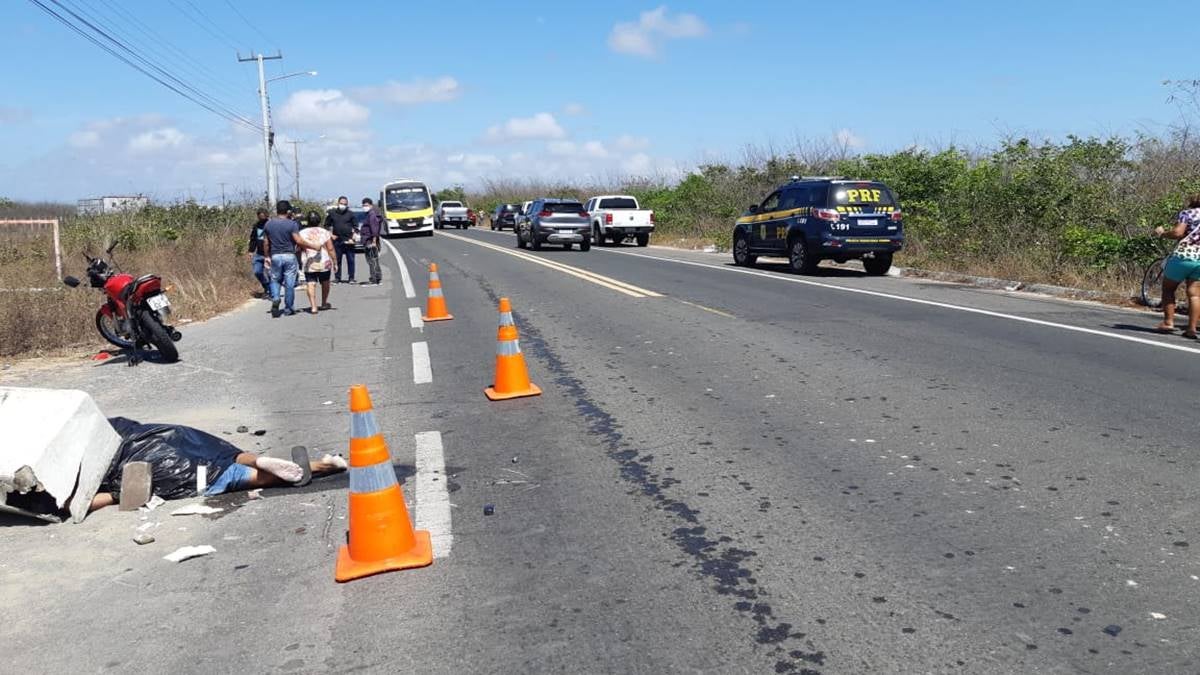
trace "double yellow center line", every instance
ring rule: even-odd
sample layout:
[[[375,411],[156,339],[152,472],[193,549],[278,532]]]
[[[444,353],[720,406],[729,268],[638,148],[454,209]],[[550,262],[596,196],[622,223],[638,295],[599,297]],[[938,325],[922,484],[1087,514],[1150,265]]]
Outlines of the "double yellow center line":
[[[580,268],[553,261],[514,249],[484,242],[459,235],[443,232],[438,232],[438,236],[446,237],[479,246],[516,257],[535,264],[550,268],[555,270],[635,298],[662,297],[662,294]]]

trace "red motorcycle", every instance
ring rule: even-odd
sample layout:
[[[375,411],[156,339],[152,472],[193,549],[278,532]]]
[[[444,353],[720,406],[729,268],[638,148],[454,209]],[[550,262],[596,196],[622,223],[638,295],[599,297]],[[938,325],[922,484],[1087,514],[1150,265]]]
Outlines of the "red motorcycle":
[[[131,351],[129,363],[135,366],[140,360],[137,351],[144,346],[152,346],[157,349],[166,363],[178,361],[178,350],[175,344],[183,336],[167,322],[170,312],[170,304],[159,276],[151,274],[136,277],[119,271],[115,265],[85,253],[84,257],[88,261],[87,274],[91,287],[104,290],[106,301],[96,313],[95,321],[98,332],[110,343],[120,348]],[[73,288],[81,285],[80,279],[67,275],[62,282]],[[111,261],[115,243],[105,251]]]

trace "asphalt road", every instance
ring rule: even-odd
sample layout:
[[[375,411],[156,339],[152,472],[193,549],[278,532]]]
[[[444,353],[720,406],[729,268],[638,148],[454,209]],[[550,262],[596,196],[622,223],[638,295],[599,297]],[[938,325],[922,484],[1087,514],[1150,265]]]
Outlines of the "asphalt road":
[[[332,477],[306,488],[208,500],[227,509],[203,518],[105,511],[76,526],[36,526],[0,519],[0,610],[6,662],[36,672],[670,672],[969,673],[1198,672],[1195,605],[1200,569],[1188,545],[1196,536],[1195,386],[1200,372],[1200,345],[1142,331],[1154,321],[1148,313],[831,269],[799,278],[768,262],[756,271],[733,268],[726,257],[630,247],[518,253],[509,234],[457,231],[394,242],[414,282],[409,299],[395,257],[387,255],[383,287],[335,287],[334,312],[272,320],[261,303],[185,331],[181,364],[20,366],[2,374],[4,384],[82,387],[108,414],[197,425],[249,448],[283,456],[294,443],[344,452],[347,434],[346,387],[367,383],[418,524],[433,528],[440,556],[431,567],[336,585],[333,560],[345,529],[346,480]],[[511,297],[531,377],[546,392],[541,397],[491,404],[481,392],[492,380],[498,299]],[[408,309],[423,305],[427,262],[437,262],[453,321],[420,325]],[[218,548],[213,555],[175,565],[160,559],[176,546],[206,543]],[[144,523],[157,522],[155,544],[138,548],[129,537]],[[237,434],[239,424],[267,432],[261,436]],[[449,494],[449,523],[437,513]]]

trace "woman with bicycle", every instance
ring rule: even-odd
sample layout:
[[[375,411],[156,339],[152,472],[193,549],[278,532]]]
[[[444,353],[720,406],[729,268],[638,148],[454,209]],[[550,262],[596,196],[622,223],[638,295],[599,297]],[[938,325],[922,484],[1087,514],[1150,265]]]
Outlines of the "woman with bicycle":
[[[1200,193],[1189,196],[1187,208],[1178,214],[1175,226],[1169,230],[1161,226],[1154,230],[1159,237],[1173,239],[1179,242],[1172,253],[1166,260],[1163,271],[1162,307],[1164,319],[1155,329],[1161,332],[1173,332],[1176,306],[1175,294],[1179,285],[1185,282],[1188,299],[1188,324],[1183,336],[1190,339],[1197,339],[1197,324],[1200,319]]]

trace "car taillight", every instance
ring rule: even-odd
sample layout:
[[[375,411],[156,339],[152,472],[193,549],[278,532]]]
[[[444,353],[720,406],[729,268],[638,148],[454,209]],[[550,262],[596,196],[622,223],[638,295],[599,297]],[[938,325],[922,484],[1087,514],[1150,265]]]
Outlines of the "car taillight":
[[[655,216],[654,212],[652,210],[649,215],[649,219],[652,225],[656,223]]]
[[[898,222],[902,220],[902,213],[899,209],[890,213],[890,219],[895,222]]]
[[[590,214],[586,211],[581,210],[579,213],[580,216],[586,219],[586,218],[590,218]]]
[[[551,211],[547,210],[543,210],[538,213],[538,216],[542,218],[550,217],[554,214]]]
[[[612,224],[613,220],[613,217],[611,213],[605,213],[605,224],[608,225]]]
[[[840,220],[840,214],[834,209],[815,209],[815,215],[817,219],[833,222]]]

